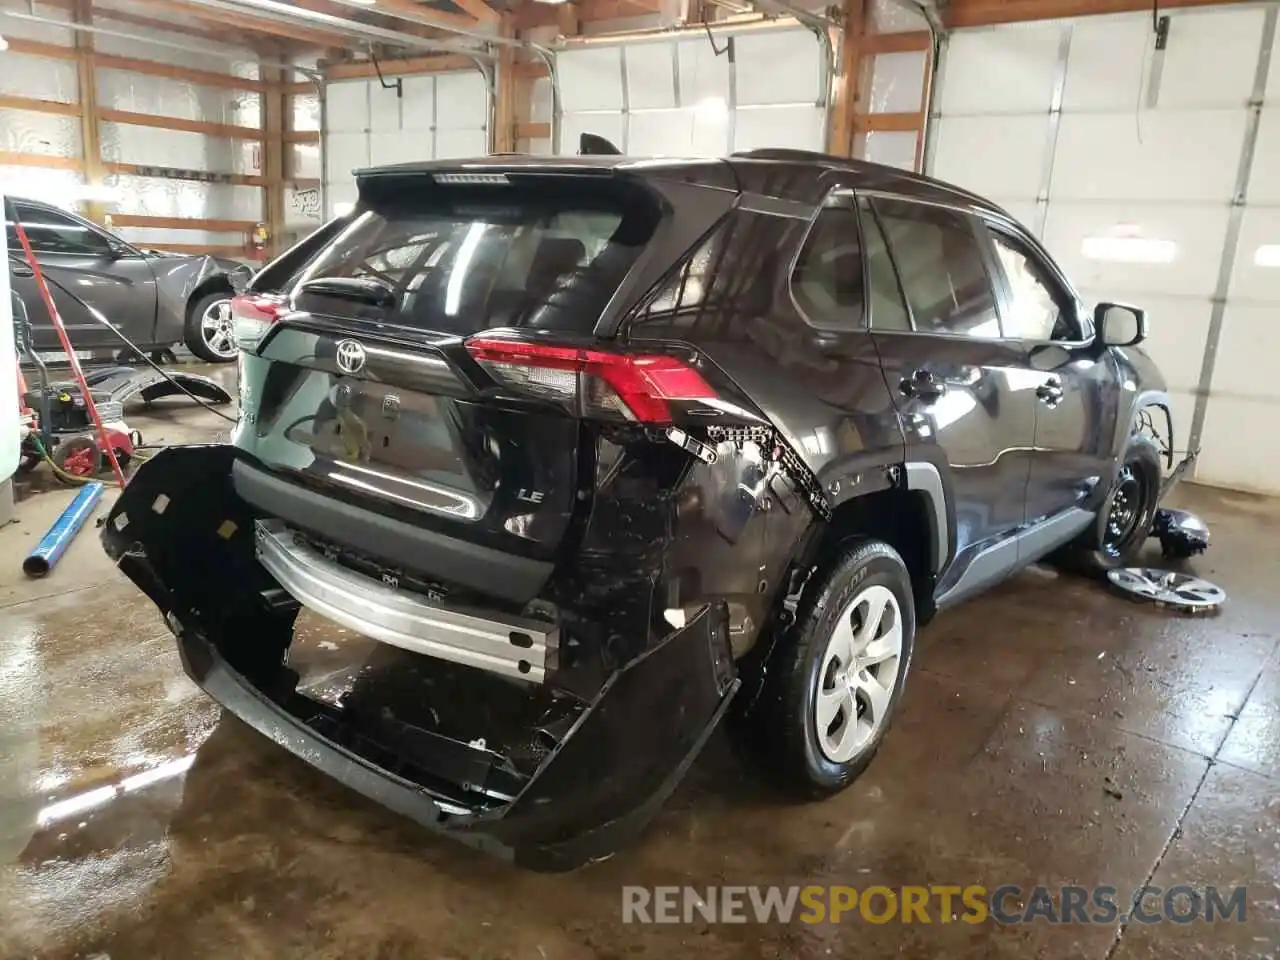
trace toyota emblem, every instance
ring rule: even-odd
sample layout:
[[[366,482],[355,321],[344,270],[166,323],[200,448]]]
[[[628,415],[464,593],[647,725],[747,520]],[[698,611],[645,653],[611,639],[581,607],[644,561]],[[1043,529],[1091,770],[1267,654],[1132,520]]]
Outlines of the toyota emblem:
[[[342,340],[337,346],[336,353],[336,360],[338,368],[344,373],[353,375],[359,372],[364,366],[366,362],[366,351],[361,344],[353,340]]]

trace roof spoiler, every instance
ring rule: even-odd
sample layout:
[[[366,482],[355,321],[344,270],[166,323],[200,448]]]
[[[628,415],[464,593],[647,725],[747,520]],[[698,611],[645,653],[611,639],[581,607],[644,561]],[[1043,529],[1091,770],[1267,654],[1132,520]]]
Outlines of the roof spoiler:
[[[604,155],[621,155],[621,151],[610,141],[600,136],[589,133],[584,133],[580,135],[579,155],[583,156]]]

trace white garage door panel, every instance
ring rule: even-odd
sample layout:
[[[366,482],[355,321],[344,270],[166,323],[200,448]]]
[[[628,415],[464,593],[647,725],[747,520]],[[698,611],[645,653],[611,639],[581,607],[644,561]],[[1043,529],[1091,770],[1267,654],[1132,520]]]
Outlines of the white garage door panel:
[[[729,64],[727,56],[717,56],[703,36],[696,40],[679,42],[678,49],[682,104],[695,105],[704,101],[729,101]],[[723,38],[717,41],[718,45],[725,43]]]
[[[952,35],[947,52],[944,78],[940,88],[939,110],[945,114],[1010,112],[1047,112],[1050,106],[1060,42],[1060,28],[1052,24],[1021,24],[999,29],[958,32]]]
[[[619,47],[610,46],[601,48],[564,51],[557,55],[556,60],[563,109],[566,113],[594,110],[619,110],[623,109],[621,56]]]
[[[434,78],[428,77],[407,77],[402,79],[404,95],[401,113],[402,130],[430,130],[435,124],[434,107]]]
[[[1173,106],[1241,106],[1251,94],[1265,13],[1261,8],[1218,12],[1190,12],[1171,16],[1169,39],[1161,74],[1157,103],[1160,107]]]
[[[464,158],[469,159],[482,157],[488,154],[488,145],[487,132],[483,130],[457,130],[436,129],[436,159],[445,159]]]
[[[572,155],[578,152],[580,134],[591,133],[605,138],[621,148],[624,144],[623,128],[624,124],[623,113],[570,114],[566,112],[562,117],[560,148],[562,153]]]
[[[824,124],[824,111],[818,108],[798,106],[794,107],[769,107],[743,108],[736,111],[732,150],[739,151],[771,147],[816,150],[821,150]]]
[[[326,180],[339,181],[350,178],[352,171],[369,165],[370,155],[368,136],[363,133],[330,133],[326,139]]]
[[[816,37],[806,29],[739,34],[735,39],[737,102],[739,106],[750,105],[792,103],[816,103],[820,95],[819,59]]]
[[[1146,53],[1151,43],[1151,24],[1149,16],[1137,15],[1123,18],[1088,18],[1072,23],[1069,56],[1063,98],[1063,111],[1128,109],[1132,113],[1142,101],[1142,92],[1150,64]]]
[[[626,47],[625,61],[629,110],[676,107],[675,92],[675,44],[668,42],[635,43]]]
[[[1038,191],[1047,139],[1045,118],[1041,116],[971,117],[944,116],[937,121],[935,129],[936,144],[932,174],[944,180],[955,183],[985,196],[1034,199]]]
[[[1179,207],[1156,204],[1071,204],[1056,201],[1049,206],[1044,237],[1046,245],[1077,286],[1097,291],[1110,291],[1113,296],[1124,294],[1166,294],[1211,297],[1214,293],[1228,218],[1227,206]],[[1128,249],[1092,251],[1093,257],[1084,256],[1085,239],[1127,238],[1133,233],[1137,240],[1172,241],[1176,246],[1173,261],[1164,263],[1138,262],[1099,258],[1132,256]]]
[[[488,103],[484,81],[478,72],[442,74],[436,76],[435,106],[437,118],[437,126],[469,129],[473,130],[486,127],[488,122]]]
[[[433,158],[433,144],[431,132],[412,132],[372,133],[370,137],[371,162],[375,165],[425,161]]]
[[[670,109],[666,110],[649,110],[631,113],[628,118],[628,134],[627,138],[628,152],[634,155],[683,156],[692,152],[692,131],[694,120],[693,111]]]
[[[864,158],[870,161],[909,170],[914,170],[917,141],[916,133],[881,131],[874,131],[866,134],[864,144]]]
[[[1277,320],[1280,304],[1272,305],[1229,305],[1225,311],[1211,387],[1215,402],[1218,396],[1241,396],[1247,399],[1272,402],[1278,405],[1273,417],[1280,411],[1280,381],[1274,374],[1276,358],[1280,356],[1280,324]]]
[[[1227,201],[1232,194],[1246,119],[1244,109],[1229,111],[1143,111],[1139,114],[1091,115],[1064,114],[1061,118],[1050,200],[1130,200]]]
[[[1033,233],[1036,221],[1037,205],[1031,200],[1001,200],[989,198],[1003,208],[1006,213]]]
[[[1247,206],[1244,212],[1230,290],[1231,300],[1274,301],[1275,315],[1280,322],[1280,208]]]
[[[1239,489],[1275,493],[1277,489],[1276,472],[1280,459],[1280,434],[1275,428],[1278,407],[1272,402],[1262,402],[1215,394],[1207,407],[1201,454],[1196,471],[1196,479]]]
[[[1255,155],[1249,187],[1249,204],[1280,204],[1280,90],[1275,95],[1276,99],[1262,111],[1255,150]],[[1280,73],[1280,60],[1276,60],[1271,76]]]
[[[331,131],[350,132],[366,130],[368,123],[369,101],[368,85],[364,80],[356,81],[329,83],[325,89],[325,102],[327,128]]]
[[[1272,66],[1268,75],[1265,98],[1273,104],[1280,95],[1280,60],[1280,31],[1278,31],[1272,48],[1270,62]]]
[[[385,89],[376,83],[371,86],[369,93],[370,108],[367,127],[374,132],[394,132],[401,130],[401,114],[402,98],[398,97],[394,89]]]

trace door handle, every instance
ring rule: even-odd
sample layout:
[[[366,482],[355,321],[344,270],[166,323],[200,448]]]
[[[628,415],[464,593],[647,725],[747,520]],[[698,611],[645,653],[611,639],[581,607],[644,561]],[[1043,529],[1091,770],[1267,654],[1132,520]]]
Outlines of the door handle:
[[[928,369],[916,369],[911,376],[900,381],[900,390],[905,396],[926,401],[936,399],[946,392],[946,384]]]
[[[21,263],[15,262],[10,264],[10,272],[12,276],[23,278],[30,278],[34,277],[34,271],[27,263]]]
[[[1064,393],[1059,380],[1055,378],[1051,378],[1036,389],[1036,395],[1038,399],[1050,406],[1054,406],[1063,399]]]

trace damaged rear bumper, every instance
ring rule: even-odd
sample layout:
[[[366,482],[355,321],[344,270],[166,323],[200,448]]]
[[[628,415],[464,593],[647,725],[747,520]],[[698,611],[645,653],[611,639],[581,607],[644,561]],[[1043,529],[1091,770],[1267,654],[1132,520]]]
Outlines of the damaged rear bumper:
[[[476,848],[533,869],[562,870],[608,856],[637,832],[672,792],[727,709],[739,683],[730,651],[726,610],[721,606],[705,606],[684,628],[654,640],[646,651],[614,670],[591,696],[556,691],[553,674],[544,685],[526,683],[470,667],[415,656],[415,669],[430,678],[463,672],[469,701],[539,696],[543,716],[555,713],[554,722],[530,724],[529,734],[543,745],[533,760],[516,758],[478,729],[472,737],[450,730],[383,724],[373,711],[316,702],[301,691],[286,659],[298,604],[260,559],[262,520],[234,492],[231,481],[234,447],[167,448],[142,467],[113,507],[103,529],[103,545],[124,572],[161,608],[176,637],[186,674],[230,712],[290,752],[379,804]]]

